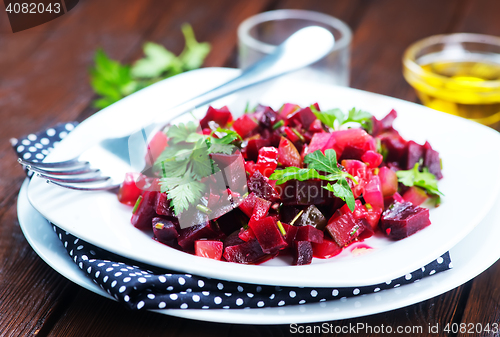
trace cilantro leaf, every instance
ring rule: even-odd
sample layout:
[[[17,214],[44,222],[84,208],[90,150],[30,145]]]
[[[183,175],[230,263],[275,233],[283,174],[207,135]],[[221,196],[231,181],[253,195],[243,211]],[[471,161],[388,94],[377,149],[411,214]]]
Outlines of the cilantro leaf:
[[[281,170],[277,170],[268,178],[271,180],[277,180],[276,184],[282,184],[290,180],[295,180],[304,181],[312,179],[319,179],[328,180],[326,177],[318,173],[315,169],[311,168],[301,168],[292,166]]]
[[[192,27],[188,24],[184,24],[181,28],[185,39],[185,46],[183,51],[179,56],[180,61],[182,62],[183,68],[186,71],[196,69],[200,67],[210,50],[210,44],[206,42],[200,43],[196,41]]]
[[[169,127],[166,133],[169,139],[169,143],[173,144],[177,144],[181,142],[185,142],[191,134],[196,133],[198,126],[193,122],[191,121],[185,124],[180,122],[179,125],[173,125]]]
[[[419,172],[419,163],[416,163],[412,169],[408,170],[400,170],[396,172],[397,177],[399,182],[408,187],[415,186],[420,187],[424,189],[429,193],[435,195],[445,195],[439,191],[436,178],[434,174],[430,173],[427,168],[423,168],[423,172]]]
[[[354,108],[353,108],[348,112],[348,116],[344,123],[353,122],[359,123],[368,133],[372,133],[373,124],[372,115],[366,111],[358,110]]]
[[[146,42],[142,48],[146,57],[135,62],[131,69],[131,74],[136,77],[143,78],[153,78],[158,77],[167,71],[172,72],[168,75],[171,76],[182,72],[182,63],[174,54],[161,45],[151,42]]]
[[[346,179],[342,178],[334,183],[333,185],[329,183],[328,184],[325,188],[326,189],[334,193],[334,195],[340,198],[345,201],[351,211],[354,211],[355,207],[355,200],[352,192]]]
[[[190,156],[190,162],[193,175],[195,179],[199,180],[210,175],[214,173],[213,170],[211,159],[209,156],[209,150],[204,140],[200,139],[196,144],[195,147]]]
[[[190,205],[196,202],[202,197],[205,186],[202,182],[194,180],[187,171],[181,178],[177,177],[164,177],[160,179],[161,192],[166,192],[171,200],[171,205],[174,209],[177,215],[188,209]]]
[[[335,129],[335,121],[337,121],[339,125],[343,124],[345,117],[343,113],[340,109],[337,108],[325,111],[319,111],[313,106],[311,106],[311,110],[320,121],[327,126],[333,128],[331,129]]]
[[[324,155],[321,150],[316,150],[316,151],[305,156],[304,163],[308,164],[308,167],[321,171],[329,173],[336,173],[340,171],[337,165],[336,153],[333,149],[329,149],[325,151]]]

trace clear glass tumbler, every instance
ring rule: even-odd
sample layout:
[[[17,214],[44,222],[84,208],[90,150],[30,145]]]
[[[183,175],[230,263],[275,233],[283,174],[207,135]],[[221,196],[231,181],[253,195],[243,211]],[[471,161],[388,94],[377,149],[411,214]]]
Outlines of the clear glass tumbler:
[[[244,69],[271,52],[281,43],[298,30],[308,26],[321,26],[331,31],[335,39],[335,44],[330,53],[322,59],[308,67],[285,76],[289,76],[295,79],[301,79],[324,82],[344,86],[349,86],[350,48],[352,33],[349,27],[342,21],[326,14],[311,11],[286,9],[265,12],[252,16],[241,23],[238,29],[239,51],[238,60],[240,69]]]

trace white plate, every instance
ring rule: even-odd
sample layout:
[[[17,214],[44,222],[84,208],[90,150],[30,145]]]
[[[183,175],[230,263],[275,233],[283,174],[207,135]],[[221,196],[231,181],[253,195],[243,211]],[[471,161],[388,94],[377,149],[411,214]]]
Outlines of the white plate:
[[[342,300],[296,306],[286,306],[281,308],[217,310],[190,310],[173,309],[156,311],[163,314],[199,320],[226,323],[255,324],[278,324],[316,322],[353,318],[387,311],[410,305],[444,293],[468,281],[492,265],[500,256],[500,247],[497,243],[497,239],[500,235],[500,200],[497,200],[493,209],[477,227],[469,235],[450,250],[453,263],[453,269],[423,279],[415,283],[367,295]],[[58,272],[70,280],[91,291],[108,298],[113,298],[88,278],[71,259],[49,224],[28,202],[27,193],[27,181],[20,190],[18,201],[18,214],[20,225],[27,240],[40,257]]]
[[[415,270],[435,259],[463,239],[486,215],[496,199],[500,186],[500,158],[497,152],[492,153],[491,149],[500,148],[500,134],[484,126],[411,103],[384,96],[352,89],[308,82],[296,82],[288,79],[275,81],[228,97],[214,104],[219,107],[226,103],[236,112],[241,112],[248,101],[252,104],[259,102],[278,108],[283,102],[293,102],[305,106],[317,101],[323,109],[339,107],[345,110],[355,106],[381,117],[394,108],[400,114],[394,125],[404,137],[422,143],[427,139],[442,157],[444,178],[438,184],[445,195],[441,206],[430,211],[432,225],[404,240],[393,242],[381,237],[371,238],[365,242],[374,249],[367,254],[355,256],[347,250],[339,257],[326,260],[315,259],[313,264],[305,266],[288,266],[282,261],[275,259],[263,265],[242,265],[201,258],[172,249],[152,240],[148,234],[135,229],[130,223],[131,209],[118,203],[114,195],[104,192],[78,192],[47,184],[40,178],[33,179],[29,186],[28,195],[33,206],[47,219],[80,238],[115,253],[149,264],[204,276],[236,281],[276,285],[307,286],[357,286],[381,283]],[[124,133],[131,127],[150,119],[152,114],[216,82],[235,76],[236,70],[217,68],[208,68],[177,76],[149,87],[101,111],[81,124],[50,153],[49,161],[68,159],[90,144],[110,134]]]

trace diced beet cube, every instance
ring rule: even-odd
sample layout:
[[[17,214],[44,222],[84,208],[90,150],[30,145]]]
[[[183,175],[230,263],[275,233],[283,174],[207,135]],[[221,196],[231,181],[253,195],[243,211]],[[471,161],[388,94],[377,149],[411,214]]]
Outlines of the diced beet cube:
[[[428,197],[427,193],[423,189],[416,186],[411,186],[402,196],[402,197],[405,201],[410,202],[414,205],[417,206],[421,205],[424,201],[428,199]]]
[[[312,247],[311,242],[307,241],[295,241],[293,247],[292,254],[293,256],[293,260],[292,264],[295,265],[306,265],[311,263],[312,261],[313,255],[313,251]]]
[[[213,240],[196,240],[195,243],[195,255],[207,258],[215,259],[216,260],[220,260],[222,256],[223,250],[223,244],[221,241]]]
[[[149,230],[151,227],[152,220],[156,215],[155,207],[156,197],[158,192],[152,191],[145,191],[138,200],[139,205],[135,210],[132,215],[131,222],[136,228],[143,230]]]
[[[317,229],[312,226],[308,225],[304,226],[302,226],[298,227],[298,229],[295,240],[298,241],[307,241],[311,242],[320,243],[323,241],[324,234],[322,230]]]
[[[365,163],[371,168],[374,168],[379,167],[383,160],[383,156],[375,151],[369,150],[370,151],[366,151],[361,157],[361,160]]]
[[[348,212],[347,213],[340,215],[337,213],[332,216],[327,225],[326,229],[333,239],[342,247],[346,246],[348,244],[360,235],[363,228],[363,224],[360,224],[360,220],[355,219],[352,213]]]
[[[284,237],[285,237],[285,241],[287,242],[287,247],[292,247],[293,243],[294,239],[295,240],[299,227],[295,226],[292,226],[285,223],[282,223],[282,225],[286,233]]]
[[[276,122],[279,118],[279,116],[271,107],[267,106],[259,106],[257,109],[258,112],[260,112],[259,124],[263,127],[267,129],[270,129]]]
[[[424,147],[415,142],[411,140],[407,142],[406,147],[406,154],[403,159],[401,163],[401,167],[406,170],[411,169],[421,160],[424,154]]]
[[[383,212],[380,223],[380,226],[383,232],[390,238],[394,240],[399,240],[409,236],[426,227],[431,223],[429,219],[429,210],[418,206],[414,206],[411,202],[394,202]]]
[[[270,201],[260,198],[257,197],[256,200],[252,215],[250,221],[258,221],[266,217],[268,213],[272,203]]]
[[[239,207],[248,217],[252,217],[253,209],[255,205],[257,198],[254,192],[250,192],[247,197],[243,199],[239,206]]]
[[[244,138],[248,135],[254,130],[258,127],[258,123],[247,114],[244,114],[244,115],[235,120],[232,126],[235,131],[243,138]]]
[[[382,195],[381,184],[380,179],[378,175],[373,175],[370,179],[365,186],[365,189],[363,195],[364,200],[368,204],[373,208],[378,209],[384,209],[383,193]]]
[[[312,153],[316,151],[317,150],[321,150],[326,144],[330,138],[330,133],[325,132],[321,132],[319,133],[315,133],[312,137],[311,141],[308,148],[308,153]]]
[[[285,129],[284,130],[287,138],[295,144],[297,144],[301,142],[299,135],[301,134],[295,129],[287,126],[283,128]]]
[[[210,106],[209,107],[205,116],[200,122],[200,124],[202,129],[209,128],[208,122],[213,121],[217,123],[220,127],[225,127],[227,123],[231,122],[233,120],[232,115],[227,106],[225,106],[219,109],[216,109]]]
[[[171,221],[160,217],[154,217],[152,220],[152,227],[154,235],[157,241],[158,241],[172,247],[178,247],[177,241],[178,235],[179,237],[178,230],[178,225]]]
[[[311,124],[316,120],[316,116],[315,115],[312,111],[310,107],[306,107],[295,112],[294,113],[287,116],[288,123],[290,123],[294,125],[299,125],[297,124],[303,125],[304,129],[308,129]]]
[[[249,226],[254,233],[258,241],[261,246],[263,252],[270,254],[275,253],[284,248],[287,244],[282,235],[273,217],[267,217],[257,221],[250,221]]]
[[[279,216],[282,223],[287,223],[287,224],[291,223],[294,218],[298,215],[301,210],[301,209],[294,206],[292,206],[282,205],[279,210]]]
[[[159,130],[152,138],[147,147],[147,153],[145,159],[147,165],[152,166],[156,160],[161,154],[168,145],[168,139],[165,133]]]
[[[241,244],[245,242],[240,238],[239,237],[240,230],[237,230],[226,237],[223,241],[224,245],[224,249],[227,247]]]
[[[281,198],[283,205],[310,205],[312,204],[317,205],[329,203],[335,198],[333,193],[322,187],[327,185],[327,182],[318,180],[308,180],[304,181],[290,180],[281,185],[277,185],[276,188],[280,193]]]
[[[294,224],[296,226],[311,226],[321,231],[326,227],[327,221],[325,217],[321,211],[314,205],[311,205],[304,209],[301,215]]]
[[[142,192],[142,190],[136,186],[136,181],[140,175],[140,173],[126,173],[125,178],[120,188],[117,196],[119,201],[120,202],[127,205],[134,206]]]
[[[363,155],[366,151],[363,147],[356,146],[349,144],[347,144],[342,152],[342,154],[338,161],[341,161],[346,159],[350,159],[361,160]]]
[[[155,211],[158,215],[162,215],[170,217],[175,217],[175,214],[173,210],[170,206],[170,202],[166,193],[158,193],[156,198],[155,205]]]
[[[398,180],[397,176],[395,172],[389,168],[384,166],[379,169],[379,171],[378,175],[380,179],[382,193],[384,197],[390,196],[397,192],[398,186]]]
[[[259,243],[256,239],[252,239],[247,242],[242,242],[242,243],[225,247],[224,251],[223,256],[227,261],[232,262],[244,264],[254,264],[259,262],[266,258],[267,254],[263,252],[261,247]]]
[[[223,215],[216,220],[218,225],[220,229],[224,234],[228,235],[235,231],[239,230],[240,228],[248,223],[249,219],[240,209],[236,208]]]
[[[358,128],[351,128],[353,129],[341,130],[332,132],[328,141],[322,149],[323,152],[328,149],[335,149],[337,156],[337,158],[341,158],[344,150],[347,145],[363,149],[365,151],[372,150],[376,150],[375,142],[372,136],[367,133],[364,129]]]
[[[313,257],[325,259],[330,258],[337,255],[342,251],[342,247],[341,247],[333,240],[329,238],[325,237],[321,243],[312,243],[313,255]]]
[[[241,239],[246,242],[250,240],[251,239],[255,238],[255,235],[250,227],[246,228],[248,229],[241,228],[239,233],[238,236]]]
[[[426,142],[424,145],[425,152],[423,165],[428,168],[429,172],[435,175],[438,180],[442,178],[443,176],[441,170],[441,163],[438,152],[432,149],[430,143]]]
[[[309,131],[313,133],[320,133],[324,132],[323,125],[322,127],[322,122],[318,119],[317,119],[309,126],[308,131]]]
[[[224,237],[224,233],[217,228],[210,222],[205,222],[207,223],[200,224],[185,228],[179,230],[178,244],[181,246],[184,251],[189,252],[194,252],[194,241],[204,238],[209,239],[219,239]]]
[[[397,201],[398,202],[402,202],[406,201],[402,198],[402,196],[397,192],[391,196],[385,197],[384,200],[384,209],[386,209],[393,203]]]
[[[250,192],[254,192],[256,196],[273,202],[280,200],[280,196],[278,193],[270,183],[268,179],[261,174],[260,171],[256,171],[250,178],[248,182],[248,189]]]
[[[252,139],[248,140],[247,144],[242,150],[242,152],[247,160],[257,161],[258,157],[259,149],[263,147],[265,147],[271,145],[271,143],[269,139],[258,138],[256,139]]]
[[[381,134],[379,138],[383,147],[387,152],[386,162],[397,162],[399,163],[405,154],[407,141],[403,139],[396,130],[392,130],[392,131]]]

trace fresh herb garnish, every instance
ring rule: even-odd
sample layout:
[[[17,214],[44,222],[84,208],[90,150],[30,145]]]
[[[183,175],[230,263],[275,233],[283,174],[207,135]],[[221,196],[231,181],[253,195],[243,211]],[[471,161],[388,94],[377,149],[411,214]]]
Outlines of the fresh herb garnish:
[[[327,126],[335,130],[339,129],[341,125],[352,122],[358,123],[363,128],[369,133],[371,133],[373,125],[372,119],[372,115],[365,111],[360,110],[353,108],[349,110],[347,115],[345,114],[338,108],[324,111],[319,111],[312,105],[310,108],[317,118]]]
[[[95,65],[90,71],[90,83],[94,91],[101,96],[92,103],[96,108],[103,108],[108,106],[128,95],[158,81],[178,74],[182,72],[199,68],[210,50],[210,46],[207,42],[200,43],[196,41],[192,28],[189,24],[183,24],[182,29],[185,41],[185,45],[184,49],[178,57],[161,45],[151,42],[146,42],[143,46],[145,57],[136,61],[132,66],[123,64],[108,57],[102,49],[97,50],[95,56]]]
[[[210,154],[215,153],[232,154],[235,148],[234,142],[242,139],[237,133],[231,130],[219,128],[210,135],[203,135],[193,121],[188,123],[171,126],[166,132],[169,139],[167,147],[155,162],[154,169],[160,172],[161,176],[160,181],[161,191],[166,192],[177,215],[186,210],[200,199],[205,191],[205,184],[201,180],[219,171],[215,162],[211,159]]]
[[[335,150],[327,149],[324,154],[319,150],[305,156],[304,163],[308,165],[308,168],[289,167],[280,170],[276,170],[269,178],[271,180],[277,180],[276,184],[282,184],[290,180],[296,180],[303,181],[313,179],[321,179],[329,182],[324,188],[334,193],[334,195],[340,198],[346,202],[350,210],[354,212],[355,204],[354,196],[346,178],[349,178],[356,182],[354,177],[338,168]],[[325,175],[319,172],[325,172]]]
[[[422,188],[426,190],[429,194],[434,195],[444,195],[438,188],[437,180],[434,174],[430,173],[427,168],[423,167],[423,172],[420,172],[419,169],[420,164],[416,163],[412,169],[408,170],[400,170],[396,172],[397,178],[398,176],[398,181],[404,185],[409,187],[413,186],[417,186]]]

